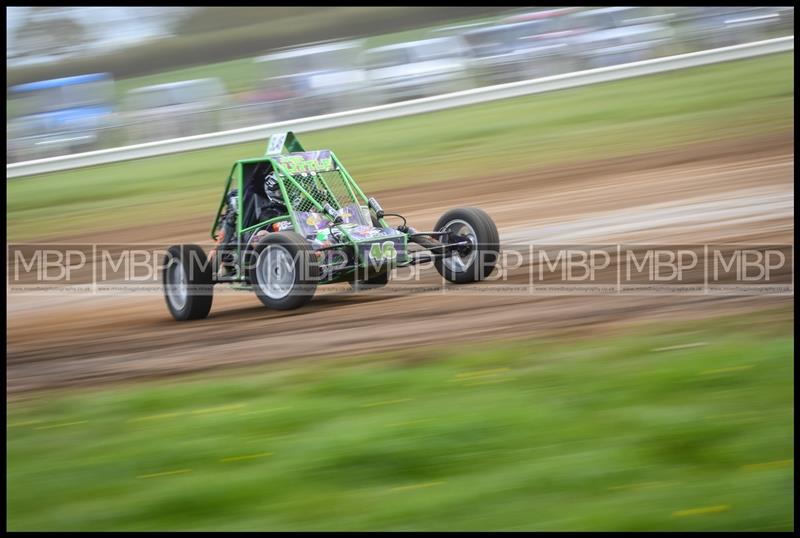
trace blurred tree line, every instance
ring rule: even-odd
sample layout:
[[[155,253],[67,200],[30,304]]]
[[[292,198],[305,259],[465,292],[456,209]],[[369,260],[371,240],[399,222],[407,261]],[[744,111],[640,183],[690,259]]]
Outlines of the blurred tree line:
[[[15,43],[11,57],[31,57],[47,55],[55,56],[80,50],[90,41],[90,36],[86,27],[76,19],[69,15],[69,11],[59,7],[43,6],[37,6],[29,8],[23,23],[14,31]]]
[[[402,31],[454,20],[486,16],[508,11],[509,7],[350,7],[206,7],[187,10],[170,25],[168,30],[171,35],[146,41],[139,45],[111,51],[67,57],[57,62],[7,68],[7,87],[21,83],[91,72],[110,72],[118,79],[258,55],[273,49],[317,41],[369,36]],[[44,7],[17,29],[17,39],[41,40],[40,48],[50,46],[62,52],[85,46],[88,34],[87,29],[68,15],[56,16],[51,12],[45,17],[46,10],[65,10]]]

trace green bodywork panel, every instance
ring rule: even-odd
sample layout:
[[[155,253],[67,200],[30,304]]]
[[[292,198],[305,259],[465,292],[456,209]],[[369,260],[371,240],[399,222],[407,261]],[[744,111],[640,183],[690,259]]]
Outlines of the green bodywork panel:
[[[293,229],[311,241],[308,236],[316,229],[318,238],[322,240],[331,229],[338,229],[347,240],[339,245],[352,245],[358,265],[364,267],[371,263],[388,261],[393,266],[408,262],[407,236],[399,231],[391,229],[384,219],[379,220],[380,228],[374,228],[368,218],[367,197],[331,150],[305,151],[292,131],[282,135],[272,135],[265,156],[239,160],[235,162],[228,176],[211,232],[214,239],[221,225],[221,218],[227,195],[232,187],[238,189],[239,207],[237,218],[235,243],[238,255],[247,246],[244,242],[244,234],[252,234],[276,222],[290,221]],[[288,214],[273,218],[244,227],[243,216],[246,211],[245,189],[246,171],[252,167],[269,163],[275,172]],[[358,218],[360,224],[354,221],[335,225],[331,224],[335,215],[329,215],[325,208],[327,203],[341,215]],[[361,216],[352,214],[356,211],[362,211]],[[318,250],[328,250],[324,247]]]

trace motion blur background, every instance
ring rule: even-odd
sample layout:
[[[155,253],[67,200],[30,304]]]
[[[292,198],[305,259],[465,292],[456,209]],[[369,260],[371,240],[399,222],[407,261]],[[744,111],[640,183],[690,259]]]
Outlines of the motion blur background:
[[[248,293],[216,298],[209,320],[188,324],[171,323],[161,297],[7,297],[8,529],[452,530],[793,530],[793,296],[519,297],[480,295],[328,295],[291,314],[267,311]],[[242,7],[47,7],[7,7],[7,164],[278,122],[402,101],[463,90],[793,35],[793,8],[787,7]],[[332,148],[367,192],[427,230],[448,207],[479,205],[496,219],[503,242],[793,244],[793,51],[299,135],[308,149]],[[263,154],[267,140],[8,179],[7,234],[11,243],[204,243],[232,160]]]
[[[12,162],[268,123],[496,84],[793,34],[793,8],[698,7],[658,8],[641,7],[521,9],[463,8],[406,9],[402,8],[110,8],[10,7],[8,13],[7,44],[7,159]]]

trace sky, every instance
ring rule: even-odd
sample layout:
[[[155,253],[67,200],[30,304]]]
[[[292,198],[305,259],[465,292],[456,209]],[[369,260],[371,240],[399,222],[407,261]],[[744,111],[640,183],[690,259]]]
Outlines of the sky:
[[[94,46],[106,48],[139,41],[159,35],[165,31],[165,22],[170,19],[160,16],[171,10],[181,10],[186,8],[114,7],[66,7],[65,10],[72,16],[88,27],[98,41]],[[7,21],[7,56],[10,49],[14,47],[13,33],[24,21],[29,7],[6,7]]]

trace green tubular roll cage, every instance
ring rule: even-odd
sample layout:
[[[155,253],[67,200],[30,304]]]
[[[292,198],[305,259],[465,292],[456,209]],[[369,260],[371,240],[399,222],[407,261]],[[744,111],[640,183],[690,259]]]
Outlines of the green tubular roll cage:
[[[242,234],[249,232],[254,232],[276,222],[289,220],[295,230],[301,229],[296,216],[296,210],[287,192],[287,184],[293,188],[319,212],[325,212],[323,205],[298,182],[291,173],[280,161],[279,156],[295,153],[301,153],[305,151],[293,133],[289,132],[277,140],[283,142],[277,152],[273,146],[276,134],[271,138],[267,154],[262,157],[237,160],[230,171],[211,231],[211,238],[216,240],[216,234],[220,227],[220,219],[227,195],[235,180],[241,202],[237,213],[236,236],[235,242],[237,254],[241,256],[242,242]],[[276,173],[276,177],[288,214],[272,218],[244,228],[242,220],[244,211],[241,206],[244,190],[244,167],[247,165],[269,163]],[[350,197],[360,205],[366,206],[368,202],[367,197],[331,150],[330,157],[336,169],[339,173]],[[364,241],[354,240],[347,231],[339,225],[334,225],[349,239],[351,244]],[[342,209],[339,201],[333,195],[334,209]],[[390,227],[382,217],[379,222],[382,227]],[[332,192],[324,178],[320,177],[328,192]],[[408,260],[407,254],[405,260],[397,260],[401,263]]]

